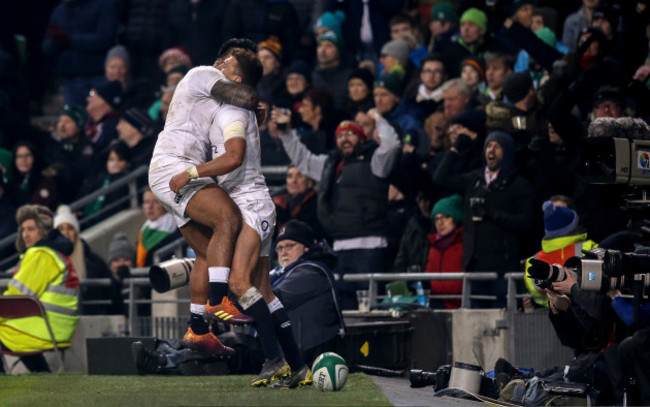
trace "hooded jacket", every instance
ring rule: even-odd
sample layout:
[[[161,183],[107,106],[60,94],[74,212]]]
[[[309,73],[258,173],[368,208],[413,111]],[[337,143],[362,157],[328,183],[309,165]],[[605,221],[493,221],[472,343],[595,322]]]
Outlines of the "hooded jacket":
[[[533,199],[534,193],[530,184],[516,173],[514,162],[514,142],[507,133],[496,131],[489,134],[484,144],[483,153],[484,164],[486,147],[492,141],[497,141],[504,151],[497,178],[487,185],[484,167],[465,174],[455,175],[450,172],[457,154],[453,153],[447,154],[434,174],[434,182],[464,194],[463,224],[464,228],[462,268],[468,271],[513,271],[519,269],[520,249],[519,242],[522,235],[529,231],[534,219]],[[473,196],[485,198],[485,214],[482,221],[478,222],[473,221],[470,200]]]
[[[55,231],[25,251],[21,256],[12,279],[3,295],[29,295],[37,297],[44,307],[57,344],[61,348],[69,347],[78,321],[78,294],[79,282],[76,272],[67,256],[72,252],[72,243]],[[44,320],[38,317],[29,317],[7,320],[0,319],[0,340],[6,347],[15,352],[33,352],[52,348],[49,334]]]

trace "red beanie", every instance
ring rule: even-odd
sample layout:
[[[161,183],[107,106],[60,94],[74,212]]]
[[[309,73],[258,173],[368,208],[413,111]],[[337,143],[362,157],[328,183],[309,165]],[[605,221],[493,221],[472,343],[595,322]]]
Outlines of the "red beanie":
[[[366,137],[364,133],[363,128],[357,123],[353,121],[348,120],[344,120],[337,127],[335,132],[335,136],[337,136],[343,132],[351,132],[355,134],[360,140],[363,144],[366,140]]]

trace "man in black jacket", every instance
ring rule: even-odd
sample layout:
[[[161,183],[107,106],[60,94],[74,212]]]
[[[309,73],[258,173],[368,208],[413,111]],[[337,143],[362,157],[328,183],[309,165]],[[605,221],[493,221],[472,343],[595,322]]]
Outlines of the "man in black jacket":
[[[270,275],[273,292],[283,303],[292,322],[293,333],[304,361],[311,366],[316,357],[323,352],[334,351],[339,334],[343,333],[344,325],[337,299],[332,270],[336,265],[337,259],[326,244],[315,243],[313,231],[309,225],[299,220],[291,220],[281,228],[277,239],[276,250],[278,254],[279,266],[272,270]]]
[[[320,183],[318,193],[318,218],[326,234],[333,239],[333,249],[339,260],[336,272],[342,275],[352,273],[382,272],[386,270],[387,216],[389,176],[394,166],[400,150],[400,144],[396,132],[376,110],[372,109],[369,114],[375,121],[381,145],[373,140],[367,140],[362,128],[356,122],[342,121],[335,131],[337,149],[326,154],[314,155],[299,141],[295,131],[280,134],[280,138],[287,154],[300,172]],[[353,309],[357,307],[356,290],[367,289],[367,284],[339,282],[342,309]]]
[[[519,251],[520,238],[533,222],[533,190],[529,183],[517,174],[514,165],[514,142],[508,134],[500,131],[489,133],[484,145],[485,167],[463,174],[452,174],[451,169],[460,149],[462,151],[469,142],[470,136],[461,135],[440,164],[434,175],[434,181],[438,184],[464,193],[464,210],[463,269],[470,271],[495,271],[501,273],[516,270],[523,255]],[[473,282],[472,287],[472,294],[497,295],[497,300],[472,300],[472,307],[505,307],[506,283],[500,278],[495,281]]]

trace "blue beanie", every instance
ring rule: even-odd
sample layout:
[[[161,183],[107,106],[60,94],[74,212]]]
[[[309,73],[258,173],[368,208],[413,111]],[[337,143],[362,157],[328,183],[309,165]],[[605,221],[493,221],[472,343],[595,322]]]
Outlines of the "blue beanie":
[[[556,206],[550,201],[545,201],[542,206],[542,208],[544,215],[545,239],[551,239],[570,235],[577,227],[579,218],[576,212],[568,208],[561,206]]]
[[[334,12],[326,12],[319,17],[316,24],[314,28],[317,29],[323,27],[327,27],[332,31],[340,38],[342,38],[342,24],[346,19],[345,15],[342,10],[337,10]]]

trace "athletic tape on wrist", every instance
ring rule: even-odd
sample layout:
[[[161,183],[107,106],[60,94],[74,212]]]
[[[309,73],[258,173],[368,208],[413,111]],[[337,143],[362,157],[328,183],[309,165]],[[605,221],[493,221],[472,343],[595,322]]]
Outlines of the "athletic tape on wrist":
[[[191,179],[195,179],[199,178],[198,171],[195,165],[192,167],[188,168],[187,171],[188,174]]]

